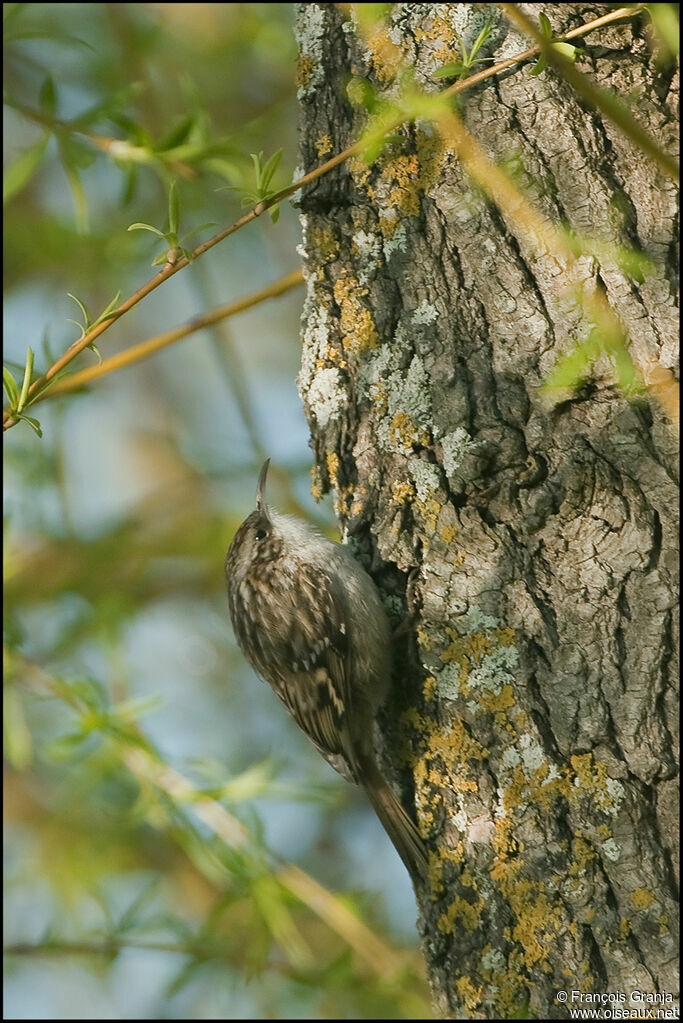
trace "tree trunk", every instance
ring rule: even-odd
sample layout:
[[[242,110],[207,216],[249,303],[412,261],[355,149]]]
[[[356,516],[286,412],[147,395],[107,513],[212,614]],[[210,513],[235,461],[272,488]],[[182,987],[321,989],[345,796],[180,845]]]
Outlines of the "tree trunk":
[[[538,391],[555,363],[591,330],[558,254],[533,250],[523,230],[476,187],[428,123],[403,127],[370,167],[354,158],[313,183],[301,196],[306,282],[300,391],[308,414],[319,472],[313,489],[333,487],[340,525],[396,608],[411,566],[419,566],[412,658],[402,650],[391,706],[380,721],[386,769],[414,807],[431,854],[430,875],[417,892],[424,951],[438,1013],[451,1017],[567,1017],[567,1007],[590,1007],[585,995],[604,993],[630,1000],[632,992],[676,992],[676,696],[676,509],[674,433],[659,405],[648,397],[630,402],[609,380],[609,362],[600,359],[582,388],[551,408]],[[596,257],[579,257],[585,288],[600,289],[627,332],[633,357],[668,368],[675,362],[676,190],[660,171],[551,69],[534,78],[525,64],[462,93],[461,117],[472,134],[547,219],[606,244]],[[298,4],[302,168],[307,172],[357,139],[367,114],[348,100],[349,76],[366,79],[380,95],[403,60],[415,69],[416,84],[429,93],[444,87],[430,73],[459,57],[458,35],[470,43],[482,26],[481,4],[393,4],[384,29],[367,30],[343,4]],[[658,69],[638,19],[604,27],[583,38],[579,68],[604,87],[628,95],[635,117],[666,147],[677,136],[673,71]],[[609,5],[525,4],[534,21],[545,12],[557,34],[607,13]],[[509,30],[494,4],[485,6],[495,29],[484,55],[502,59],[530,45]],[[640,284],[618,266],[616,245],[643,251],[654,265]]]

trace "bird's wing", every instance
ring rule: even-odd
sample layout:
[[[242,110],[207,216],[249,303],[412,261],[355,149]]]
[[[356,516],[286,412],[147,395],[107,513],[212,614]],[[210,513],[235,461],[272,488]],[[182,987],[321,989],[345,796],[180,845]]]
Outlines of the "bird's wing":
[[[356,760],[349,728],[352,696],[348,668],[348,638],[346,628],[345,593],[329,573],[304,564],[295,579],[285,583],[277,595],[277,604],[262,615],[263,624],[251,638],[257,653],[257,669],[269,683],[302,729],[332,766],[349,780],[358,781]]]

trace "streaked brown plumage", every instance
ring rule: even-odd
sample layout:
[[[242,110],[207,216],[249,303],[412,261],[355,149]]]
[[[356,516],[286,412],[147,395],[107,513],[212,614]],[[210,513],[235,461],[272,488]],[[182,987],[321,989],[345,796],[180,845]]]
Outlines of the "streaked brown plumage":
[[[390,629],[376,586],[345,546],[329,541],[304,522],[268,508],[264,499],[268,460],[259,474],[256,508],[241,525],[228,551],[225,566],[230,614],[238,643],[249,663],[266,680],[325,759],[348,780],[363,785],[383,825],[412,876],[425,875],[428,861],[419,831],[378,770],[373,751],[373,718],[385,695],[390,676]]]

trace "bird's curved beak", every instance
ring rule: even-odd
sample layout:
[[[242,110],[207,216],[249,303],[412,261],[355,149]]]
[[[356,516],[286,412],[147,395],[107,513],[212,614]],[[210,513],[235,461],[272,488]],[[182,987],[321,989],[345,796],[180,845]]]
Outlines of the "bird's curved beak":
[[[257,510],[267,518],[268,516],[268,510],[265,498],[265,491],[266,479],[270,461],[269,457],[263,465],[261,469],[257,485],[256,502]]]

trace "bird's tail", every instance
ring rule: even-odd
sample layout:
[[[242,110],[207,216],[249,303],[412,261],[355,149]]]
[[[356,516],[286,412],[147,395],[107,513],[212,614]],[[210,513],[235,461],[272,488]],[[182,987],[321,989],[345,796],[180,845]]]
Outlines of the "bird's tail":
[[[382,824],[413,880],[427,877],[428,862],[426,849],[417,827],[382,776],[374,763],[370,762],[368,758],[361,773],[363,783],[369,798]]]

